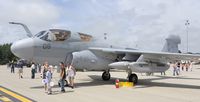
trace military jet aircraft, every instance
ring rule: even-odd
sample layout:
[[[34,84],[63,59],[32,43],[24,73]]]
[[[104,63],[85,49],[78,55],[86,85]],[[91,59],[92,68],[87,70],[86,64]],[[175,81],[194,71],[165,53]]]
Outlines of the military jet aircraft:
[[[102,80],[109,80],[111,76],[109,72],[111,68],[113,68],[128,71],[128,77],[127,77],[130,82],[134,82],[136,84],[138,81],[138,76],[132,72],[146,73],[163,72],[169,69],[169,65],[168,62],[173,62],[177,60],[197,60],[200,56],[200,55],[186,54],[178,53],[178,44],[180,44],[180,37],[176,36],[171,36],[167,38],[163,49],[161,52],[147,51],[143,51],[135,49],[129,49],[117,46],[111,45],[105,42],[98,42],[93,36],[83,33],[60,29],[50,29],[41,31],[35,35],[33,35],[25,24],[13,22],[10,22],[10,24],[15,24],[23,26],[27,34],[28,38],[27,38],[14,42],[11,47],[11,51],[17,56],[24,59],[40,63],[47,61],[53,65],[57,65],[61,62],[65,62],[65,64],[72,64],[77,69],[98,70],[104,71],[102,75]]]

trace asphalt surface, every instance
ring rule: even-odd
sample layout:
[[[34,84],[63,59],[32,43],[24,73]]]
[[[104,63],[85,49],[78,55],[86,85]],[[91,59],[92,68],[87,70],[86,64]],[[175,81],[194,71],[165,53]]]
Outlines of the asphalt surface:
[[[102,81],[101,76],[102,72],[77,72],[75,80],[75,88],[73,89],[66,87],[66,92],[61,94],[59,86],[58,88],[57,82],[59,79],[59,74],[54,71],[53,76],[53,80],[55,84],[53,88],[53,95],[47,95],[44,90],[41,77],[38,72],[35,79],[31,79],[31,73],[30,68],[24,68],[24,78],[20,79],[18,75],[18,70],[16,69],[14,74],[10,73],[10,69],[5,66],[0,66],[0,101],[4,102],[7,98],[8,102],[21,102],[29,100],[29,101],[48,102],[67,102],[65,101],[72,102],[123,102],[121,101],[128,102],[134,102],[132,101],[139,102],[200,102],[200,66],[194,66],[193,71],[181,71],[181,76],[172,76],[172,69],[167,70],[165,76],[161,76],[160,73],[156,73],[152,76],[147,76],[144,74],[138,74],[139,80],[138,86],[131,87],[127,87],[115,88],[115,79],[119,79],[121,81],[126,81],[127,74],[124,72],[111,72],[112,77],[110,81]],[[5,92],[6,89],[10,92]]]

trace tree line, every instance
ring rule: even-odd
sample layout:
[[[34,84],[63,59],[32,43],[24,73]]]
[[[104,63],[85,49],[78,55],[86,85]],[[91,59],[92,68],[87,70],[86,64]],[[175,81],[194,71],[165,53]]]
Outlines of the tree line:
[[[12,44],[2,44],[4,45],[0,45],[0,65],[6,64],[12,61],[16,61],[18,58],[11,52],[10,48]]]

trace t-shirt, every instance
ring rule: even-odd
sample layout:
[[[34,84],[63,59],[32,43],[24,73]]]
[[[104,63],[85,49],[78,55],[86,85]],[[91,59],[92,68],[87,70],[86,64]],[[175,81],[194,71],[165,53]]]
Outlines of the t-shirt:
[[[45,67],[43,70],[42,76],[43,74],[43,79],[47,78],[46,77],[46,74],[47,70]]]
[[[14,63],[12,63],[11,66],[11,68],[14,68]]]
[[[180,63],[179,64],[178,62],[177,67],[180,67]]]
[[[51,82],[52,74],[50,71],[47,71],[46,74],[46,79],[47,83],[50,83]]]
[[[62,79],[66,79],[66,73],[65,68],[61,68],[61,76],[63,73]]]
[[[31,66],[31,69],[35,69],[35,65],[33,63]]]
[[[71,66],[67,69],[67,73],[69,77],[74,77],[75,75],[75,73],[73,69],[72,70],[72,66]]]

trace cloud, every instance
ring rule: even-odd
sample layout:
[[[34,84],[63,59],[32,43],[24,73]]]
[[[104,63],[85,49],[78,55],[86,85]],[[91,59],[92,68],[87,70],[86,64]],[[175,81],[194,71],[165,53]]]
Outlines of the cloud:
[[[0,25],[1,30],[0,31],[0,36],[1,38],[0,43],[7,42],[12,42],[26,37],[26,35],[22,28],[19,27],[14,25],[9,25],[8,22],[13,21],[26,23],[34,33],[41,29],[45,29],[49,27],[50,27],[50,25],[56,22],[59,18],[60,17],[59,8],[54,5],[50,3],[46,0],[19,0],[21,1],[15,0],[5,0],[7,1],[1,0],[3,1],[0,1]]]
[[[8,0],[0,2],[0,12],[4,12],[0,14],[0,19],[1,23],[0,28],[0,34],[8,33],[8,35],[4,36],[0,35],[1,37],[0,43],[7,41],[11,41],[6,38],[6,36],[11,36],[13,32],[19,34],[23,34],[24,38],[26,33],[15,26],[8,25],[7,22],[11,20],[15,20],[23,22],[29,25],[34,32],[45,29],[53,27],[54,28],[60,28],[67,29],[75,31],[84,32],[91,34],[99,38],[103,39],[106,32],[111,44],[115,44],[124,46],[129,47],[133,47],[138,46],[138,48],[149,50],[160,50],[164,44],[165,38],[172,34],[176,34],[180,36],[182,40],[181,50],[186,51],[186,28],[184,24],[188,18],[190,22],[189,29],[189,51],[196,52],[200,52],[200,47],[198,47],[200,40],[198,40],[200,31],[199,27],[200,23],[200,12],[197,11],[200,7],[200,1],[198,0],[142,0],[104,0],[106,1],[98,0],[64,0],[58,1],[50,0],[21,0],[20,2],[16,0]],[[20,39],[18,38],[14,38],[10,40],[13,41],[13,39]]]
[[[10,21],[8,20],[23,21],[25,23],[35,24],[36,25],[40,22],[49,24],[53,22],[59,18],[59,12],[58,8],[53,5],[46,0],[28,0],[20,0],[22,1],[14,0],[7,0],[5,1],[1,1],[0,5],[1,7],[1,9],[0,9],[2,13],[0,15],[1,15],[0,18],[1,21]],[[54,21],[51,21],[52,20]]]
[[[121,43],[129,47],[138,45],[140,48],[150,50],[160,50],[164,44],[165,38],[172,34],[176,34],[182,37],[182,43],[180,47],[181,50],[186,51],[186,28],[184,24],[188,18],[190,22],[189,29],[189,45],[190,51],[196,52],[200,52],[200,48],[195,46],[198,46],[199,41],[196,37],[200,31],[198,30],[199,26],[199,21],[200,13],[197,11],[200,6],[200,2],[197,0],[193,0],[189,1],[185,0],[170,0],[166,1],[160,0],[119,0],[111,6],[109,5],[105,6],[104,3],[98,2],[99,5],[104,5],[103,8],[105,9],[109,9],[109,13],[105,11],[104,15],[100,15],[98,18],[89,20],[89,26],[82,28],[86,31],[94,33],[98,33],[103,35],[104,32],[107,32],[111,37],[115,39],[114,42]]]

